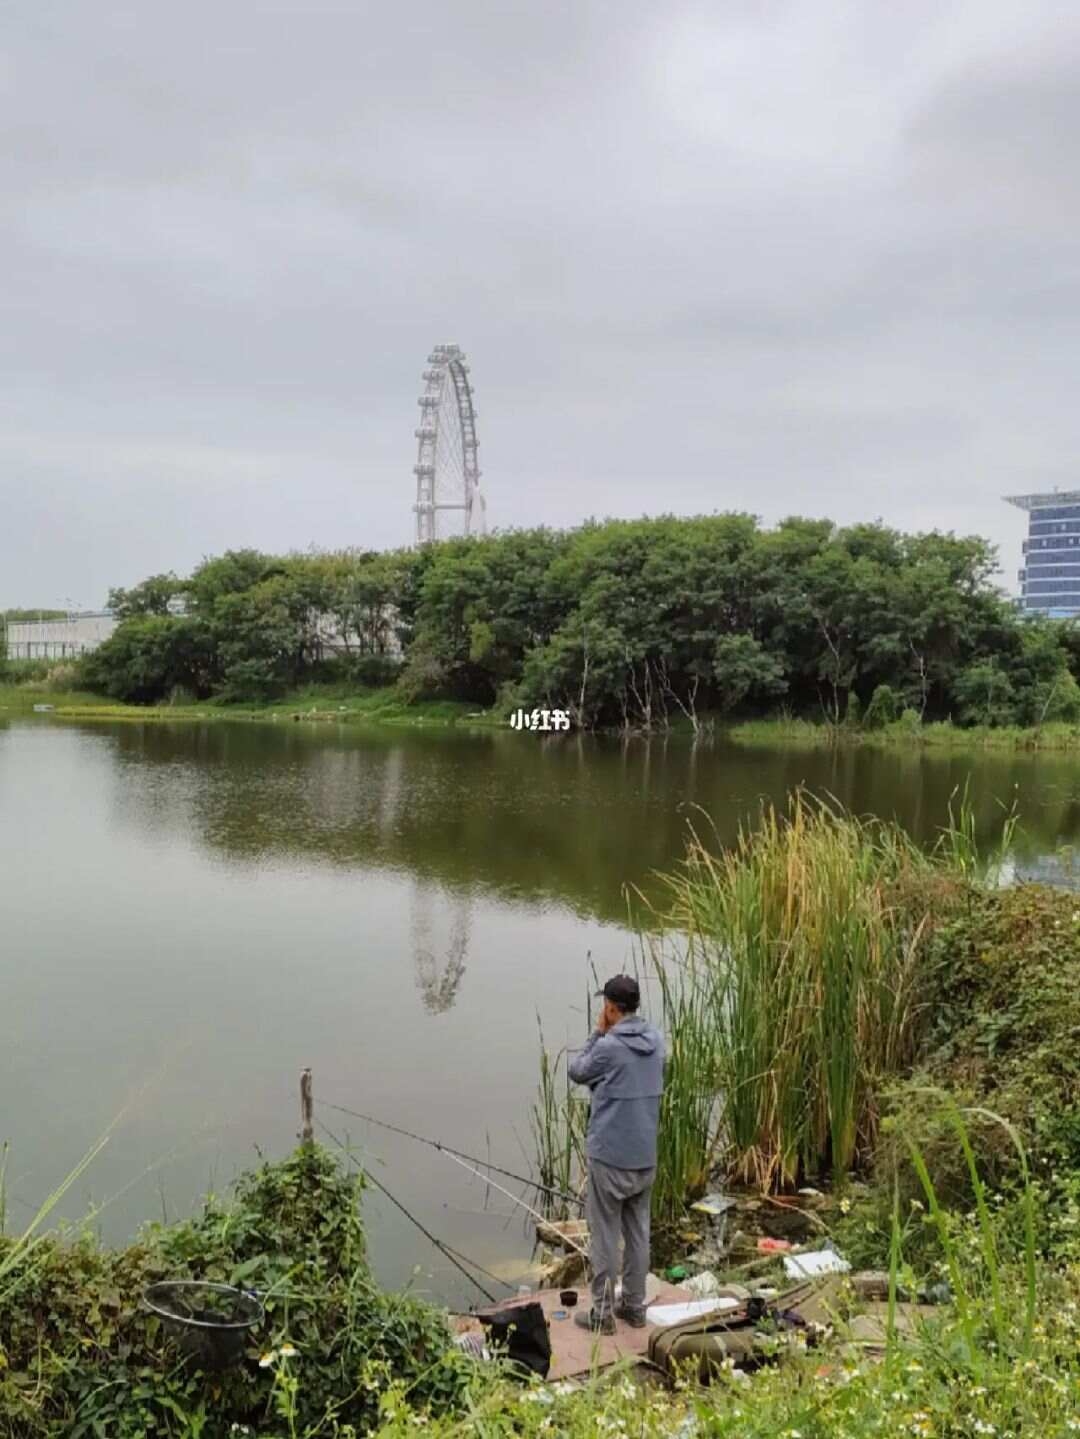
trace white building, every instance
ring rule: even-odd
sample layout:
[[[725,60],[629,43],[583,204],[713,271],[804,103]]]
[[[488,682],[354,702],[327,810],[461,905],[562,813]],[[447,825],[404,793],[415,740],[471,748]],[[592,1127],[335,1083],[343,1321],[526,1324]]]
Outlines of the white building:
[[[0,633],[5,643],[7,659],[66,659],[75,658],[94,649],[110,636],[116,628],[117,620],[110,611],[70,614],[64,618],[52,619],[7,621]]]

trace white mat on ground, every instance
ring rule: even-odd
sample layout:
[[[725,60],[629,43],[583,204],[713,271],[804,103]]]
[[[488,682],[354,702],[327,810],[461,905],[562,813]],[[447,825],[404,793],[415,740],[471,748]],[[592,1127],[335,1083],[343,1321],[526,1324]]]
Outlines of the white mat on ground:
[[[739,1300],[725,1296],[701,1299],[681,1303],[649,1306],[646,1310],[646,1320],[651,1326],[664,1327],[716,1312],[728,1311],[739,1307]]]
[[[850,1263],[833,1250],[819,1250],[785,1257],[783,1261],[785,1272],[790,1278],[806,1278],[832,1273],[847,1273],[850,1269]]]

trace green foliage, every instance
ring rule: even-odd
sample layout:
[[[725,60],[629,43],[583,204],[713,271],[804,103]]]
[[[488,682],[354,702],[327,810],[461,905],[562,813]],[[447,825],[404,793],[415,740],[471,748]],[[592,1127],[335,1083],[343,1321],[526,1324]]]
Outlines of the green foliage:
[[[730,1173],[759,1185],[785,1187],[828,1170],[841,1177],[874,1144],[881,1077],[901,1074],[913,1057],[918,1036],[919,988],[933,913],[954,901],[952,874],[918,851],[896,825],[861,821],[796,794],[785,817],[766,807],[756,830],[745,830],[732,850],[716,854],[695,839],[681,870],[670,878],[673,924],[681,937],[671,941],[665,967],[704,995],[693,1024],[705,1026],[714,1060],[713,1092],[725,1098],[720,1125]]]
[[[116,588],[109,591],[108,606],[120,621],[150,615],[162,616],[170,613],[185,594],[186,586],[175,574],[170,573],[150,577],[129,589]]]
[[[965,1096],[971,1104],[1003,1116],[1026,1138],[1040,1182],[1047,1183],[1049,1174],[1080,1174],[1080,903],[1073,894],[1032,884],[1006,889],[974,890],[968,903],[935,935],[935,988],[926,998],[933,1025],[923,1067],[928,1080]],[[1015,1155],[991,1132],[982,1138],[980,1157],[992,1182],[1000,1184],[1015,1178]],[[1065,1200],[1048,1208],[1047,1217],[1070,1208]],[[911,1130],[911,1099],[905,1096],[902,1104]]]
[[[275,557],[244,549],[203,562],[186,581],[171,575],[153,577],[128,591],[114,591],[111,597],[121,622],[111,638],[82,661],[81,682],[112,698],[138,703],[159,703],[180,690],[200,699],[213,696],[232,701],[267,702],[304,683],[341,675],[359,684],[387,683],[396,676],[398,665],[393,656],[398,602],[403,596],[405,575],[414,558],[404,553],[384,555],[352,552]],[[334,654],[328,652],[327,635],[335,634]]]
[[[869,729],[878,729],[894,722],[900,713],[898,700],[894,690],[890,685],[883,683],[875,687],[863,717],[863,725]]]
[[[974,725],[1003,726],[1018,723],[1018,706],[1015,688],[1008,673],[995,657],[981,660],[964,667],[955,678],[954,691],[958,716],[962,723]]]
[[[650,731],[688,722],[696,732],[708,713],[765,712],[781,697],[794,714],[823,717],[836,727],[866,706],[868,726],[887,727],[905,703],[921,722],[954,714],[963,725],[1038,725],[1080,720],[1080,692],[1069,664],[1080,668],[1080,641],[1067,625],[1023,618],[993,589],[994,551],[983,540],[939,534],[905,535],[877,524],[837,528],[827,521],[790,518],[768,531],[746,514],[589,523],[574,531],[526,530],[428,545],[422,551],[309,553],[276,557],[245,549],[206,560],[186,579],[161,574],[110,596],[122,620],[114,643],[87,672],[96,686],[117,699],[160,700],[179,685],[195,694],[265,702],[292,687],[400,654],[402,697],[567,709],[578,726]],[[150,620],[186,621],[202,647],[197,685],[161,636],[124,632]]]
[[[193,616],[146,614],[127,620],[100,646],[83,657],[76,667],[78,683],[116,699],[142,703],[159,701],[179,686],[202,698],[211,692],[219,672],[212,639],[204,622]]]
[[[721,708],[725,710],[735,708],[751,695],[763,700],[783,694],[787,687],[782,662],[775,656],[766,652],[758,640],[747,634],[723,635],[716,641],[713,652],[713,675],[717,688]]]
[[[861,820],[796,793],[785,816],[766,806],[756,829],[746,829],[733,847],[716,853],[695,837],[680,868],[668,878],[668,900],[643,936],[656,1011],[668,1043],[653,1216],[669,1228],[680,1218],[687,1198],[701,1192],[719,1167],[726,1179],[782,1190],[829,1172],[842,1183],[853,1165],[864,1166],[874,1151],[883,1086],[904,1076],[916,1057],[926,1020],[922,997],[937,955],[930,945],[935,926],[945,922],[981,874],[955,860],[962,839],[966,858],[974,858],[967,811],[961,803],[954,824],[931,856],[917,849],[896,824]],[[560,1174],[561,1189],[580,1158],[580,1114],[562,1109],[554,1062],[544,1053],[537,1129],[542,1168]]]
[[[259,1365],[259,1349],[285,1344],[298,1352],[291,1421],[298,1434],[366,1432],[378,1418],[381,1397],[395,1386],[407,1389],[414,1403],[439,1411],[464,1403],[471,1369],[451,1346],[445,1316],[408,1296],[385,1294],[374,1284],[368,1271],[359,1205],[363,1179],[345,1174],[324,1150],[312,1146],[242,1177],[231,1206],[209,1199],[198,1218],[170,1228],[152,1226],[129,1249],[104,1250],[88,1234],[69,1240],[53,1236],[15,1258],[16,1287],[0,1294],[0,1432],[12,1439],[80,1439],[84,1436],[130,1439],[152,1434],[223,1439],[242,1424],[259,1433],[280,1408],[280,1375],[273,1365]],[[181,1355],[157,1318],[140,1304],[144,1287],[160,1279],[185,1277],[220,1281],[266,1291],[267,1324],[240,1366],[218,1375],[203,1374]],[[12,1242],[0,1240],[0,1267]]]
[[[564,1053],[560,1053],[553,1058],[546,1049],[540,1032],[540,1076],[537,1097],[530,1116],[540,1184],[550,1192],[543,1197],[546,1213],[578,1218],[578,1212],[571,1213],[549,1193],[554,1190],[564,1194],[577,1192],[586,1168],[585,1141],[589,1109],[588,1097],[570,1087],[564,1068]]]
[[[4,673],[6,681],[10,683],[29,685],[40,682],[44,684],[57,664],[53,659],[19,659],[7,660]]]

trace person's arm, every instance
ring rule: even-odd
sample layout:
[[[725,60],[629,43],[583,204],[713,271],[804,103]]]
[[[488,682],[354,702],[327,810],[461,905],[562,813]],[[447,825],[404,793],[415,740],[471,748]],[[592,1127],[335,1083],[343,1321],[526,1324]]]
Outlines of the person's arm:
[[[585,1046],[579,1051],[576,1057],[568,1061],[567,1070],[570,1081],[592,1087],[601,1079],[609,1066],[610,1058],[606,1047],[600,1046],[599,1041],[603,1038],[603,1034],[598,1028],[591,1035]]]

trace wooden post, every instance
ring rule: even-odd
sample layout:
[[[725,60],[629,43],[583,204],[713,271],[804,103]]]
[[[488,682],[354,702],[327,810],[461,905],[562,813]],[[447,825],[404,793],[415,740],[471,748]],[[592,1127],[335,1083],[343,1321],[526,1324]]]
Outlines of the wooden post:
[[[308,1145],[313,1144],[313,1105],[312,1072],[309,1066],[302,1070],[300,1081],[301,1117],[301,1126],[300,1139],[303,1144]]]

